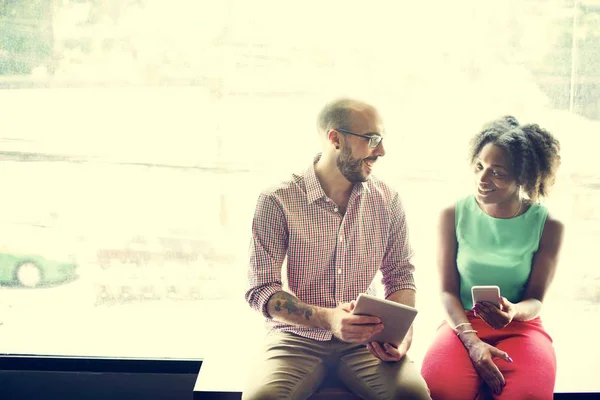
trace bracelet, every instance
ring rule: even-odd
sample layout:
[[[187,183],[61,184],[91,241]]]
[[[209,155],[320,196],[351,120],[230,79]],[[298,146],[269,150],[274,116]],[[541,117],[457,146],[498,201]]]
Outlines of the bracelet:
[[[471,323],[467,322],[463,323],[461,323],[455,326],[454,330],[456,331],[459,327],[466,325],[472,325]]]
[[[472,330],[465,330],[461,332],[462,331],[458,331],[457,333],[457,336],[460,336],[461,333],[476,333],[479,331],[475,330],[471,329]]]

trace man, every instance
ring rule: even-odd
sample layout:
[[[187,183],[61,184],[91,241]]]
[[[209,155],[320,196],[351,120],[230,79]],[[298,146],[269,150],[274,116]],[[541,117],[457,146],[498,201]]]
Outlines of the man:
[[[351,311],[357,294],[368,291],[378,269],[381,273],[386,299],[413,306],[415,302],[414,266],[409,262],[412,254],[408,239],[404,212],[397,193],[381,181],[371,177],[371,171],[378,158],[385,155],[382,120],[375,108],[362,102],[350,99],[339,99],[325,106],[318,117],[317,126],[323,142],[323,151],[305,173],[260,194],[253,222],[249,275],[250,287],[245,296],[251,307],[263,313],[271,329],[263,355],[243,395],[244,399],[285,399],[308,398],[317,389],[328,371],[334,371],[351,391],[364,399],[429,399],[429,393],[424,380],[406,355],[412,340],[412,329],[398,349],[387,343],[382,345],[369,339],[384,328],[377,317],[352,315]],[[287,288],[282,285],[282,266],[286,258]]]

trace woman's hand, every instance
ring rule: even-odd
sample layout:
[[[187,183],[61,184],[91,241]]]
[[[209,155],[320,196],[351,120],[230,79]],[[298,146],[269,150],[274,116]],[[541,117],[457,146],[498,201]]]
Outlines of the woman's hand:
[[[494,394],[499,395],[502,391],[505,385],[504,377],[492,359],[494,357],[499,357],[509,362],[513,362],[506,352],[500,350],[482,341],[479,341],[469,348],[468,352],[472,362],[478,374],[487,384],[493,392]]]
[[[477,316],[478,316],[494,329],[501,329],[508,325],[513,319],[516,313],[515,305],[503,297],[500,297],[500,303],[503,309],[498,309],[494,304],[487,302],[479,302],[474,305],[473,310]]]

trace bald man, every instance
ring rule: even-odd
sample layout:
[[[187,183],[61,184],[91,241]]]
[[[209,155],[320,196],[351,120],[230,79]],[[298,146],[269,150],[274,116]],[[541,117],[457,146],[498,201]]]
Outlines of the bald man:
[[[327,373],[335,373],[350,391],[365,399],[430,399],[429,392],[425,382],[411,360],[406,356],[412,342],[412,328],[400,346],[370,341],[384,327],[377,317],[352,315],[354,301],[361,292],[373,294],[372,283],[377,272],[381,272],[385,298],[414,307],[415,301],[414,267],[411,262],[412,251],[409,242],[404,210],[397,192],[370,174],[379,158],[385,155],[383,122],[377,110],[371,105],[352,99],[338,99],[324,106],[317,119],[317,128],[323,147],[307,170],[262,193],[259,197],[253,221],[249,271],[249,287],[245,297],[250,306],[264,315],[269,329],[263,353],[243,394],[243,399],[306,399],[317,390]],[[286,260],[287,285],[283,287],[282,266]]]

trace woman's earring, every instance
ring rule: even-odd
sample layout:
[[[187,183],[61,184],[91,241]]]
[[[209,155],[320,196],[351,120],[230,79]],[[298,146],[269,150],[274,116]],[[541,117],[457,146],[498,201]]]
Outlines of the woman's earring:
[[[339,146],[336,145],[335,147],[338,151],[339,150]]]

